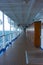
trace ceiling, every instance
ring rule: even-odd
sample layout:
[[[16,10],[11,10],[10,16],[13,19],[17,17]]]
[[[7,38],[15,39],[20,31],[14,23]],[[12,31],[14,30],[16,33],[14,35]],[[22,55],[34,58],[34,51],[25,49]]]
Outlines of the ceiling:
[[[27,25],[32,23],[36,20],[40,20],[38,19],[43,18],[43,0],[0,0],[0,10],[1,10],[5,13],[11,18],[18,24],[23,25]]]

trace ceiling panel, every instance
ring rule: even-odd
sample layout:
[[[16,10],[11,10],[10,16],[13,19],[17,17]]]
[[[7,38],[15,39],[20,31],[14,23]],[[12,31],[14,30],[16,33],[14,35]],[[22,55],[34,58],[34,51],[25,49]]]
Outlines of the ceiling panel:
[[[15,22],[17,22],[18,24],[29,24],[35,21],[33,21],[35,18],[36,15],[37,15],[39,12],[41,12],[41,14],[43,13],[42,9],[43,9],[43,0],[28,0],[28,2],[26,2],[27,0],[0,0],[0,10],[2,10],[4,13],[6,13],[10,18],[12,18]],[[43,15],[40,15],[43,16]],[[42,12],[41,11],[42,11]],[[38,17],[39,17],[39,16]]]

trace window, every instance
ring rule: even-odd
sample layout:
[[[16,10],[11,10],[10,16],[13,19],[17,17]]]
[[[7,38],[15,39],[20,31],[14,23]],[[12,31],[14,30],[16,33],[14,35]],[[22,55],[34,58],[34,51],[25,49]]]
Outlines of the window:
[[[10,25],[8,16],[4,14],[4,28],[5,34],[9,34],[10,32]]]
[[[1,11],[0,12],[0,50],[3,48],[5,48],[6,44],[10,44],[8,43],[10,42],[19,35],[17,34],[20,34],[20,30],[17,26],[12,19],[11,19],[5,14]]]
[[[0,11],[0,37],[3,33],[3,12]]]
[[[3,32],[3,13],[4,12],[0,11],[0,50],[2,48],[3,44],[2,45],[3,41],[3,36],[2,38]]]
[[[8,42],[10,38],[10,20],[8,16],[4,14],[4,28],[5,38],[5,42]]]
[[[14,36],[14,22],[15,21],[11,20],[11,37],[13,40]]]

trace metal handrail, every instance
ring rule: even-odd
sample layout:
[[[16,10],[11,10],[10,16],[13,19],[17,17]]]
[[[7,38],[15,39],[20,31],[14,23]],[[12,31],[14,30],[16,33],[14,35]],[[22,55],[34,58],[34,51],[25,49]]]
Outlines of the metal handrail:
[[[11,33],[7,34],[5,34],[0,36],[1,37],[6,36],[10,34],[13,34]],[[13,33],[14,33],[14,32],[13,31]]]

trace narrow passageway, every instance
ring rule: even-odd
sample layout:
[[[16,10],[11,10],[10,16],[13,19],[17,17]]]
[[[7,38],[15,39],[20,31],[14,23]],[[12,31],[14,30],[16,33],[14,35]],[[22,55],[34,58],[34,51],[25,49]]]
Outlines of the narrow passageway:
[[[37,48],[35,48],[33,43],[31,39],[29,39],[29,35],[27,38],[26,33],[22,32],[24,33],[22,34],[18,37],[19,38],[15,40],[13,44],[12,42],[12,46],[11,44],[6,51],[2,54],[0,54],[0,65],[40,65],[38,64],[43,65],[43,51]]]
[[[0,65],[43,65],[43,49],[42,51],[43,47],[43,0],[0,0]]]
[[[17,38],[19,39],[16,39],[12,45],[10,45],[6,51],[5,53],[4,51],[4,53],[0,55],[0,65],[25,65],[26,64],[25,59],[25,55],[26,43],[26,37],[24,32],[23,34],[22,34]]]

